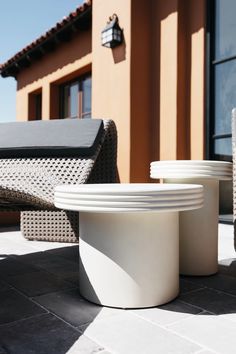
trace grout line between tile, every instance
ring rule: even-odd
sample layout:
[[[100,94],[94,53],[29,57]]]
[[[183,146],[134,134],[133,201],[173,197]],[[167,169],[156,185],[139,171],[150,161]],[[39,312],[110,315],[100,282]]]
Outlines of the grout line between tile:
[[[188,302],[181,299],[178,300],[178,301],[186,305],[190,305],[193,306],[193,307],[198,309],[202,311],[200,312],[207,312],[213,314],[211,315],[215,315],[217,316],[218,314],[201,307]]]
[[[1,328],[1,327],[8,326],[10,326],[18,323],[21,322],[25,321],[30,319],[39,317],[44,316],[49,314],[48,310],[46,313],[38,314],[31,316],[25,317],[18,320],[13,321],[5,323],[0,324],[0,330]]]
[[[202,286],[196,289],[191,290],[184,292],[183,292],[179,295],[184,295],[196,292],[200,290],[202,290],[208,287],[205,286]]]
[[[205,286],[204,288],[196,290],[197,291],[206,289],[214,291],[217,293],[221,293],[232,297],[235,298],[236,298],[236,295],[229,293],[223,290],[218,289],[211,287]],[[185,295],[184,293],[183,295]]]

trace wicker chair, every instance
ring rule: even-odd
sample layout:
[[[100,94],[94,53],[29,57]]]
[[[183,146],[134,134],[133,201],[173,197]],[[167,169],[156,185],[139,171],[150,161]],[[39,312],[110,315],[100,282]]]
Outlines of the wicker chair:
[[[21,230],[25,238],[32,240],[71,242],[78,242],[78,213],[59,210],[54,207],[54,187],[59,184],[102,183],[117,183],[117,167],[116,163],[117,147],[117,136],[115,124],[112,120],[94,120],[75,120],[79,127],[87,124],[98,127],[99,121],[101,126],[94,138],[93,147],[87,149],[85,140],[85,148],[76,150],[75,146],[67,148],[63,145],[50,146],[50,151],[43,146],[36,146],[37,154],[32,148],[32,142],[36,136],[40,136],[40,130],[46,123],[51,130],[55,140],[56,136],[53,126],[57,128],[59,120],[54,120],[47,122],[4,123],[0,124],[0,211],[21,210]],[[30,123],[32,132],[29,145],[19,148],[16,143],[13,148],[7,146],[1,145],[6,124],[10,136],[13,127],[18,130],[17,139],[21,143],[25,136],[21,137],[22,128],[28,127]],[[71,120],[64,120],[63,125],[67,126]],[[82,140],[87,139],[86,134],[82,134]],[[72,125],[66,133],[68,135],[73,127]],[[69,142],[70,137],[66,136]],[[71,131],[76,137],[75,133]]]

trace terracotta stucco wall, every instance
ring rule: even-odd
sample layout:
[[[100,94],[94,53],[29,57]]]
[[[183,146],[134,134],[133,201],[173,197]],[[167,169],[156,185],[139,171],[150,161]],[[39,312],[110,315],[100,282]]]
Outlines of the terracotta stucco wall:
[[[191,159],[200,159],[204,158],[205,142],[205,70],[205,31],[206,5],[204,0],[196,1],[191,0],[188,4],[189,8],[189,31],[191,35],[191,53],[190,51],[191,59],[191,88],[190,113],[191,121],[190,128],[191,136],[190,134],[191,144]]]
[[[48,54],[41,59],[35,62],[28,68],[21,71],[17,78],[16,114],[16,118],[23,121],[28,120],[28,98],[29,94],[42,88],[42,118],[45,120],[58,117],[58,110],[59,104],[57,95],[55,95],[55,87],[64,81],[70,80],[87,71],[91,71],[92,56],[91,55],[91,31],[85,31],[79,33],[70,41],[62,44],[54,51]]]
[[[113,119],[116,123],[118,131],[118,161],[119,173],[121,182],[144,182],[149,181],[149,168],[152,140],[151,123],[152,119],[151,112],[151,77],[152,73],[151,60],[151,29],[150,25],[151,7],[151,2],[142,1],[112,0],[98,0],[93,3],[93,44],[92,48],[93,76],[92,107],[92,112],[94,117],[104,117]],[[114,13],[118,14],[120,25],[124,30],[124,43],[120,46],[112,50],[102,47],[100,41],[100,34],[108,19]]]
[[[118,132],[118,155],[119,173],[121,181],[126,182],[130,181],[130,129],[131,125],[130,118],[130,70],[131,62],[130,58],[131,44],[131,0],[97,0],[93,2],[92,45],[92,71],[93,75],[92,94],[92,116],[97,117],[110,118],[114,120],[117,126]],[[118,16],[120,25],[124,30],[124,43],[120,46],[112,50],[101,46],[101,31],[105,26],[109,18],[115,12]]]
[[[152,104],[153,110],[153,120],[156,121],[155,130],[158,135],[154,141],[152,155],[156,156],[160,159],[204,159],[205,115],[204,83],[205,79],[205,0],[193,1],[195,0],[166,0],[165,2],[152,0],[152,32],[153,36],[152,49],[152,67],[156,66],[152,84],[153,88],[152,96],[153,100]]]

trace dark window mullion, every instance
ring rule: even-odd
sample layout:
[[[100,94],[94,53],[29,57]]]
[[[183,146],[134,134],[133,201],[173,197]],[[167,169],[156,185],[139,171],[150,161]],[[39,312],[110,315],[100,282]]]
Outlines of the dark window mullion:
[[[79,95],[78,99],[79,105],[79,118],[82,118],[83,110],[83,102],[82,98],[83,92],[83,80],[81,79],[79,83]]]
[[[232,133],[226,133],[224,134],[216,134],[212,136],[213,141],[214,140],[219,139],[231,138],[232,137]]]
[[[226,57],[222,59],[217,60],[213,60],[212,63],[214,65],[221,64],[226,62],[231,61],[236,59],[236,55],[228,57]]]

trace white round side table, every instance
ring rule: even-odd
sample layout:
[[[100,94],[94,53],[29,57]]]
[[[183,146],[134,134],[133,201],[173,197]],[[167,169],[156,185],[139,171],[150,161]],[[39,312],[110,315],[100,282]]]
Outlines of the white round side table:
[[[196,209],[203,206],[203,187],[198,185],[130,184],[86,184],[82,185],[63,185],[55,188],[55,206],[61,209],[79,211],[80,223],[80,257],[79,280],[80,292],[86,299],[102,305],[123,308],[139,308],[156,306],[170,301],[178,295],[179,289],[179,211]]]
[[[219,197],[219,180],[232,180],[232,163],[228,162],[199,160],[179,160],[175,161],[156,161],[151,163],[151,178],[163,179],[164,183],[182,183],[186,184],[197,183],[204,186],[204,207],[194,212],[189,211],[180,215],[180,273],[186,275],[210,275],[216,273],[218,268],[217,258],[218,252],[218,231]]]

